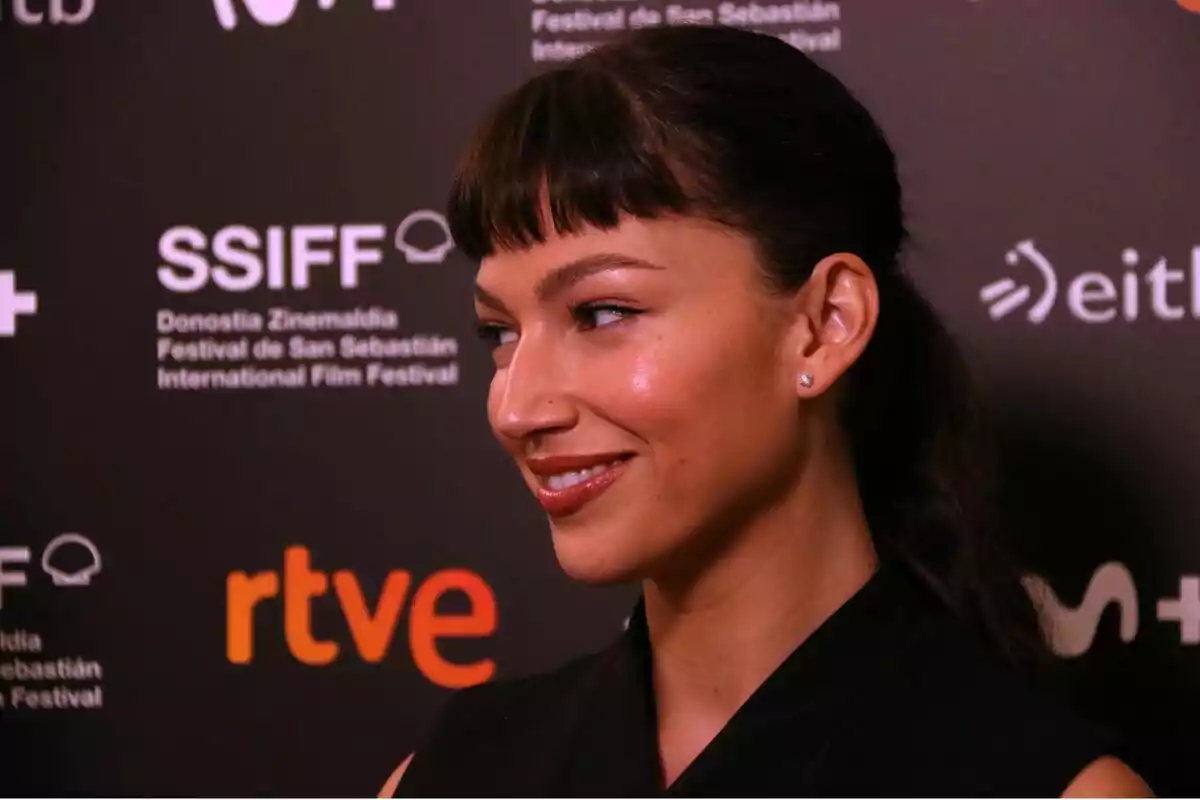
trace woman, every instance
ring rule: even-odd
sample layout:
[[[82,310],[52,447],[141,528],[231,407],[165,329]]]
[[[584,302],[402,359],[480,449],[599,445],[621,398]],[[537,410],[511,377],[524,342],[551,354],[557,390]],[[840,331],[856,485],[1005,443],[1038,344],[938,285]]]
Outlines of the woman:
[[[456,176],[449,215],[457,245],[480,261],[475,300],[482,335],[494,347],[495,373],[487,402],[490,422],[548,515],[556,555],[567,574],[588,583],[639,582],[643,590],[626,632],[611,647],[543,675],[473,687],[456,694],[421,747],[398,767],[381,794],[479,796],[1052,795],[1145,795],[1150,790],[1115,754],[1115,743],[1039,693],[1023,675],[1037,620],[1013,572],[1002,569],[987,526],[974,412],[953,344],[899,268],[905,232],[894,156],[871,117],[835,78],[797,51],[772,37],[716,27],[642,31],[534,79],[507,97],[482,125]]]

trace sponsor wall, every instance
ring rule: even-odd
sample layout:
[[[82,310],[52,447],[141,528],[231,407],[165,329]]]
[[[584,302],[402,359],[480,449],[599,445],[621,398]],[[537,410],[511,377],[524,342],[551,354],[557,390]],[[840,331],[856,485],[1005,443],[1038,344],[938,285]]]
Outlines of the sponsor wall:
[[[0,0],[0,78],[5,106],[0,258],[0,769],[6,794],[372,794],[456,687],[548,668],[619,633],[633,590],[580,588],[558,573],[540,512],[489,435],[483,410],[491,357],[471,338],[473,266],[455,250],[440,212],[452,160],[484,106],[524,77],[624,30],[654,25],[729,24],[771,32],[829,65],[867,101],[893,139],[909,190],[913,273],[962,338],[1001,416],[1009,478],[1005,508],[1036,571],[1026,581],[1059,619],[1055,641],[1066,683],[1086,711],[1124,729],[1136,764],[1162,794],[1200,791],[1200,559],[1198,327],[1200,323],[1200,105],[1200,7],[1186,1],[948,0],[929,7],[880,0],[781,3],[476,0],[216,0],[180,4],[98,0]]]

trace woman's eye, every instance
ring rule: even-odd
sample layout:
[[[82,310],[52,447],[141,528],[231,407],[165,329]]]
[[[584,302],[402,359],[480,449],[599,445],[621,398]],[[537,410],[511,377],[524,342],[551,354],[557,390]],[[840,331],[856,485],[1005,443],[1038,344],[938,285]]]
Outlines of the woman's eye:
[[[495,347],[515,341],[516,337],[516,333],[506,326],[493,323],[481,323],[476,326],[476,331],[479,338],[490,346]]]
[[[613,304],[585,304],[573,308],[571,313],[579,326],[586,330],[606,327],[629,317],[642,313],[639,309]],[[494,322],[480,322],[475,325],[478,337],[493,349],[503,345],[517,342],[519,334],[509,326]]]
[[[609,304],[582,305],[575,309],[574,315],[586,328],[597,327],[604,327],[620,320],[640,313],[638,310],[624,306]]]

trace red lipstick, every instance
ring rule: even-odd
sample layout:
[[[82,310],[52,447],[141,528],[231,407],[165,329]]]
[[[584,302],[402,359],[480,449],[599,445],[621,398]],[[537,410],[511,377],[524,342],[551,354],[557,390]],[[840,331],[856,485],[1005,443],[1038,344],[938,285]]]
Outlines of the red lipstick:
[[[624,472],[631,457],[629,453],[609,453],[581,456],[548,456],[528,459],[529,468],[541,478],[535,494],[543,509],[552,516],[566,516],[576,512],[611,486]],[[606,469],[572,485],[558,489],[550,488],[548,477],[572,471],[588,469],[600,465],[609,465]]]

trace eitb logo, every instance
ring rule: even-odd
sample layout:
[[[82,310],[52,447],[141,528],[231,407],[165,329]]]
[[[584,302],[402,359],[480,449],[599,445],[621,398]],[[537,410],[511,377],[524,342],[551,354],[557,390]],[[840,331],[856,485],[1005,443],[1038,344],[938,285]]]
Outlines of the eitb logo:
[[[1135,248],[1127,247],[1119,252],[1119,264],[1125,268],[1120,275],[1114,275],[1111,270],[1082,272],[1064,275],[1056,268],[1049,255],[1031,239],[1023,239],[1010,248],[1004,259],[1014,274],[989,282],[979,290],[979,297],[992,320],[998,321],[1018,310],[1024,310],[1026,319],[1036,325],[1045,321],[1058,304],[1072,319],[1089,324],[1101,324],[1119,321],[1130,323],[1147,318],[1167,322],[1200,321],[1200,245],[1192,248],[1190,262],[1187,266],[1177,266],[1178,260],[1159,254],[1148,257]]]
[[[0,22],[6,19],[5,5],[9,5],[12,19],[19,25],[26,27],[57,26],[76,26],[88,21],[95,10],[96,0],[39,0],[13,0],[9,3],[0,0]]]

